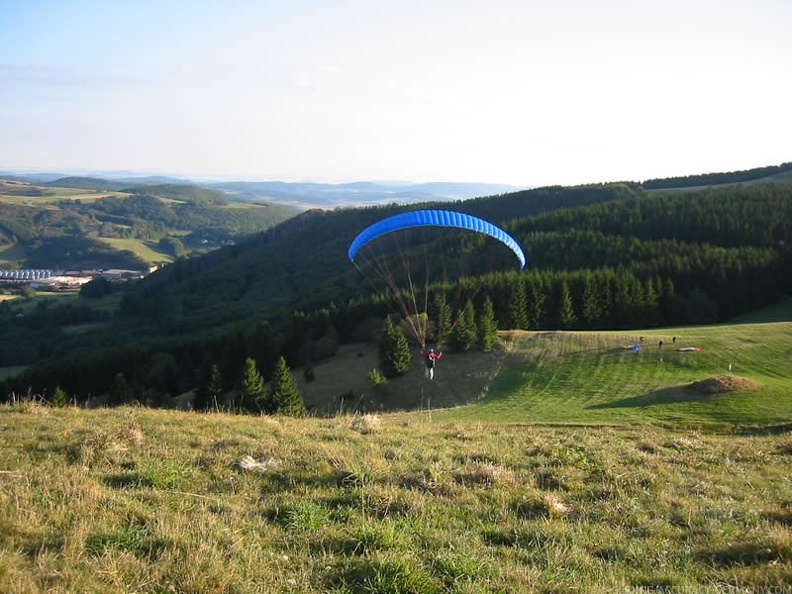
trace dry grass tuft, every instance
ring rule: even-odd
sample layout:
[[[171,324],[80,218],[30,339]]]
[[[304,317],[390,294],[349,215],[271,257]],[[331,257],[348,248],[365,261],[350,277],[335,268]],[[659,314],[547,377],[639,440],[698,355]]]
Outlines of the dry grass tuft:
[[[370,414],[363,414],[365,415],[355,416],[350,424],[350,428],[364,434],[372,433],[380,427],[381,420],[378,416]]]
[[[268,470],[275,468],[279,465],[279,461],[275,459],[264,456],[257,460],[249,455],[241,459],[237,464],[240,469],[246,472],[253,472],[262,473]]]
[[[143,443],[144,437],[143,431],[141,426],[138,422],[133,422],[121,433],[121,439],[135,446],[139,446]]]
[[[568,505],[564,504],[561,500],[552,494],[546,495],[544,500],[548,513],[555,516],[562,516],[570,513],[571,509]]]
[[[45,399],[37,395],[33,395],[22,400],[21,407],[22,412],[29,414],[48,414],[49,410]]]
[[[487,462],[476,462],[462,468],[454,474],[454,480],[459,484],[468,487],[474,486],[490,488],[496,485],[502,485],[513,486],[519,484],[519,480],[513,470],[504,467],[500,465]]]

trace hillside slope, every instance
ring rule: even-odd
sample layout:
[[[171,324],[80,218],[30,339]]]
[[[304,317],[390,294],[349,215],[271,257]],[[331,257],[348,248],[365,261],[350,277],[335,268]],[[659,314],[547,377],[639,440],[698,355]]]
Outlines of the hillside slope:
[[[437,419],[471,422],[558,422],[613,423],[643,421],[701,421],[735,423],[792,423],[792,371],[787,363],[792,359],[792,299],[756,315],[782,317],[784,321],[612,332],[545,332],[501,331],[499,348],[490,353],[446,354],[439,362],[434,381],[424,380],[421,361],[416,352],[411,370],[406,375],[376,387],[368,385],[365,375],[377,365],[376,347],[357,345],[343,348],[337,356],[314,367],[315,379],[308,383],[296,372],[308,406],[317,414],[333,414],[344,411],[431,410]],[[694,382],[723,375],[739,380],[726,385],[730,388],[719,394],[702,393],[691,387]],[[642,349],[632,350],[624,346],[641,343]],[[687,347],[699,347],[700,351],[677,351]]]
[[[366,292],[357,273],[348,261],[347,250],[350,243],[362,229],[388,216],[417,208],[402,206],[385,206],[359,209],[343,209],[331,211],[310,210],[260,235],[248,239],[236,246],[209,255],[199,261],[184,262],[165,269],[141,283],[141,292],[147,301],[171,300],[174,311],[198,316],[226,306],[230,300],[253,311],[263,311],[272,306],[288,304],[291,309],[309,309],[334,301],[343,301]],[[426,208],[448,208],[484,218],[497,224],[550,211],[612,201],[619,201],[642,195],[642,191],[617,184],[603,187],[547,188],[450,203],[432,203],[420,205]]]
[[[347,594],[351,593],[484,594],[601,591],[786,592],[792,572],[792,551],[789,471],[792,443],[788,434],[749,434],[661,428],[650,424],[616,427],[544,427],[535,425],[432,422],[408,415],[322,419],[263,418],[251,415],[204,414],[134,408],[85,410],[72,407],[55,409],[25,402],[0,408],[0,519],[0,592],[113,593],[145,592]]]
[[[722,188],[654,195],[637,184],[624,183],[539,189],[442,205],[490,220],[513,234],[525,249],[529,262],[525,270],[497,268],[492,252],[477,238],[458,237],[452,243],[422,244],[419,253],[437,256],[426,259],[452,280],[465,268],[451,268],[449,259],[469,256],[491,273],[467,276],[457,284],[426,282],[426,293],[449,300],[466,290],[475,316],[489,297],[499,328],[549,331],[672,327],[720,322],[768,304],[792,290],[792,183],[744,183]],[[162,402],[199,386],[211,364],[219,367],[226,389],[232,389],[246,357],[255,357],[262,371],[268,372],[282,355],[293,368],[310,361],[318,363],[339,348],[373,336],[383,317],[397,308],[390,300],[374,293],[347,258],[347,247],[362,229],[386,216],[415,207],[392,206],[305,212],[269,230],[200,257],[183,258],[135,284],[128,284],[101,316],[79,316],[97,323],[71,332],[76,316],[65,308],[34,310],[20,319],[13,307],[3,307],[2,352],[14,354],[13,365],[33,365],[10,389],[22,391],[29,387],[49,392],[58,386],[81,396],[108,394],[116,376],[122,373],[146,402]],[[138,193],[123,203],[144,210],[168,204]],[[401,408],[429,400],[427,396],[411,395]],[[28,344],[23,360],[14,345]],[[80,308],[93,307],[86,299]]]
[[[509,343],[509,352],[500,374],[493,380],[488,397],[472,406],[448,412],[443,418],[471,421],[584,422],[601,423],[628,422],[650,419],[660,421],[703,421],[733,423],[787,423],[792,421],[792,376],[786,363],[792,356],[792,322],[774,324],[707,327],[692,327],[625,333],[509,333],[505,338]],[[693,383],[725,376],[735,381],[718,380],[725,386],[722,394],[697,390]],[[644,336],[644,347],[636,351],[625,349],[625,345],[640,344],[640,336]],[[695,347],[701,351],[676,351],[675,347]],[[665,346],[657,347],[661,339]]]
[[[766,258],[770,252],[744,254],[738,250],[749,247],[782,251],[792,243],[792,184],[781,183],[750,186],[737,185],[700,192],[653,195],[638,186],[614,184],[566,188],[550,187],[447,204],[423,204],[428,208],[447,208],[478,216],[504,227],[522,244],[530,261],[526,271],[591,269],[604,266],[641,269],[644,275],[654,274],[665,278],[675,258],[689,258],[696,251],[702,259],[710,257],[704,249],[706,243],[734,250],[731,259]],[[309,211],[232,248],[161,271],[141,284],[141,296],[149,303],[173,302],[173,315],[201,316],[234,301],[235,306],[260,313],[274,306],[285,305],[291,309],[311,309],[332,302],[343,302],[366,292],[346,255],[351,240],[365,227],[388,216],[416,208],[391,206],[330,211]],[[693,270],[684,291],[692,289],[700,271]]]
[[[279,224],[298,213],[295,209],[270,203],[246,204],[230,204],[223,194],[211,189],[190,185],[168,183],[156,184],[140,184],[91,178],[70,177],[39,185],[12,180],[0,180],[0,268],[146,268],[150,262],[166,262],[191,253],[201,253]]]

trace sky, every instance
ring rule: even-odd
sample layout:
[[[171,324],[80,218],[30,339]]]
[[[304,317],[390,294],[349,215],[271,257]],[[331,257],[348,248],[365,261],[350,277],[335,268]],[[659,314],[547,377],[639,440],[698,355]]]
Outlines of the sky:
[[[500,183],[521,186],[592,183],[740,170],[792,161],[792,0],[691,0],[643,1],[591,0],[0,0],[0,170],[75,172],[113,170],[255,180],[338,182],[389,180]]]

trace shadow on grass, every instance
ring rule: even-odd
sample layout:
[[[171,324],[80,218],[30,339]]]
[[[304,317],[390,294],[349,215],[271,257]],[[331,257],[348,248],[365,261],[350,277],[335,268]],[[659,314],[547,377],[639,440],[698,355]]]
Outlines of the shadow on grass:
[[[106,486],[119,489],[129,488],[133,488],[150,485],[143,485],[143,480],[140,474],[136,472],[123,472],[125,473],[110,474],[106,475],[101,478],[101,482]]]
[[[760,310],[736,317],[729,321],[729,323],[736,324],[744,324],[742,323],[752,324],[787,322],[792,321],[792,297],[787,296],[781,299],[776,303]]]
[[[763,564],[784,563],[792,558],[792,547],[783,543],[771,542],[755,542],[736,544],[723,548],[699,552],[699,558],[721,567],[748,566]]]
[[[585,408],[590,409],[636,408],[660,405],[695,402],[709,402],[718,396],[705,394],[700,394],[680,386],[675,387],[663,388],[640,395],[610,402],[592,405]]]

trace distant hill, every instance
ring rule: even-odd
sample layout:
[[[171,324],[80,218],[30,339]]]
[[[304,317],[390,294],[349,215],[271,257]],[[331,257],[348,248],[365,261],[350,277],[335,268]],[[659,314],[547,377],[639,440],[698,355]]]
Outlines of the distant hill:
[[[331,209],[340,207],[367,206],[393,204],[412,204],[436,201],[454,201],[515,192],[525,188],[503,184],[436,182],[415,184],[407,182],[359,182],[335,184],[269,181],[261,182],[239,181],[202,183],[168,176],[128,176],[111,178],[84,176],[63,176],[54,174],[30,175],[0,175],[0,178],[37,184],[48,187],[75,188],[112,191],[142,192],[144,187],[150,193],[160,193],[174,187],[202,187],[222,194],[230,202],[265,202],[282,204],[303,210],[314,208]]]
[[[137,176],[131,175],[123,177],[113,178],[114,180],[130,184],[169,184],[192,185],[196,185],[196,181],[188,179],[170,176],[159,175],[145,176]]]
[[[257,201],[263,199],[291,205],[305,209],[314,208],[328,208],[381,205],[396,203],[401,204],[413,204],[423,202],[460,200],[500,194],[517,191],[522,188],[501,184],[463,183],[440,182],[416,184],[392,182],[361,182],[337,184],[329,184],[302,182],[217,182],[206,185],[226,192],[237,200]]]
[[[205,252],[224,244],[238,242],[247,235],[265,230],[296,215],[298,209],[269,202],[230,205],[225,194],[214,189],[192,185],[167,183],[140,184],[86,177],[66,177],[38,185],[29,181],[0,180],[0,268],[146,268],[150,262],[162,262],[197,252]]]
[[[655,196],[637,184],[616,184],[540,188],[491,197],[448,203],[427,203],[420,206],[445,206],[495,222],[512,231],[527,251],[529,265],[525,272],[541,269],[570,270],[603,266],[624,267],[661,272],[677,265],[664,260],[672,257],[705,261],[704,242],[732,250],[744,246],[775,249],[788,243],[792,224],[792,185],[729,186],[715,190]],[[149,307],[167,302],[178,304],[174,309],[184,315],[201,317],[221,306],[229,314],[229,299],[242,310],[263,312],[272,307],[310,308],[332,300],[339,303],[360,292],[359,278],[345,255],[350,242],[360,230],[389,215],[417,208],[413,205],[368,207],[364,209],[310,210],[236,246],[159,272],[142,283]],[[689,291],[701,277],[685,271],[683,287]],[[746,202],[752,204],[752,216],[740,216]],[[744,257],[735,253],[729,259]]]
[[[208,205],[223,206],[228,204],[228,200],[224,194],[216,190],[191,184],[160,183],[158,184],[149,184],[137,185],[126,187],[123,191],[133,194],[150,195],[165,199],[185,202],[202,205]]]
[[[99,190],[109,190],[120,191],[129,186],[131,184],[120,181],[113,181],[105,179],[89,177],[72,176],[68,176],[41,183],[42,186],[53,187],[75,188]]]
[[[376,293],[376,285],[367,283],[346,256],[349,243],[365,227],[390,215],[425,207],[446,207],[488,219],[512,234],[525,250],[529,265],[523,270],[494,266],[497,249],[476,237],[428,238],[410,248],[426,255],[440,275],[421,281],[422,290],[449,300],[466,288],[477,317],[486,298],[490,298],[499,330],[611,330],[714,324],[773,303],[783,294],[792,294],[792,182],[767,181],[779,172],[760,178],[742,174],[708,178],[735,182],[656,191],[636,182],[545,187],[462,200],[435,200],[418,204],[393,203],[361,208],[311,209],[202,255],[180,258],[139,282],[127,284],[111,306],[113,317],[82,332],[64,332],[55,338],[56,313],[67,321],[67,312],[46,311],[16,321],[14,306],[5,306],[0,345],[16,365],[35,365],[22,380],[86,394],[106,392],[118,371],[135,380],[138,389],[173,394],[196,387],[198,366],[217,363],[230,389],[246,357],[255,356],[265,370],[282,354],[292,366],[327,359],[339,346],[376,338],[376,326],[388,312],[400,315],[392,301]],[[50,227],[75,225],[75,214],[105,223],[117,233],[132,227],[138,235],[161,238],[162,226],[192,216],[228,217],[237,209],[246,213],[228,225],[248,223],[251,211],[238,202],[225,207],[201,208],[187,201],[150,195],[151,186],[138,185],[132,194],[71,201],[69,217],[53,217]],[[458,256],[468,256],[476,268],[458,267],[445,276]],[[367,196],[377,184],[360,183],[346,188]],[[16,229],[22,235],[37,230],[35,217]],[[399,265],[401,253],[384,254],[381,263]],[[21,343],[29,346],[24,352],[14,348]],[[46,324],[47,332],[32,334]]]
[[[694,175],[646,180],[641,185],[648,190],[665,189],[678,189],[748,182],[778,177],[784,179],[789,179],[789,175],[792,174],[792,161],[776,166],[771,166],[738,171]]]
[[[39,172],[41,173],[23,173],[7,171],[0,171],[0,179],[7,179],[31,183],[44,183],[69,176],[67,174],[61,173]]]

